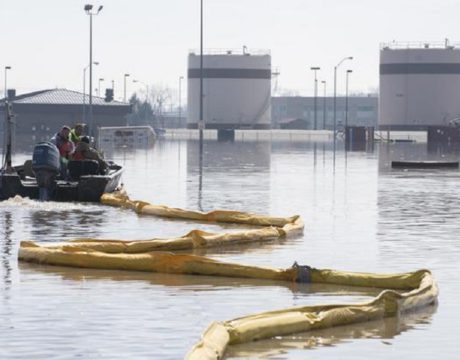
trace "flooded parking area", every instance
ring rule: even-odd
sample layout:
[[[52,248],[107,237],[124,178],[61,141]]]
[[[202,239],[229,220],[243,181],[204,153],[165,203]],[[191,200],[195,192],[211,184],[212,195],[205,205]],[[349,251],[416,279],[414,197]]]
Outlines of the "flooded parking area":
[[[432,270],[440,290],[439,305],[400,317],[231,346],[226,354],[226,359],[331,359],[406,358],[410,359],[457,358],[457,325],[460,320],[458,279],[460,248],[460,203],[460,170],[392,170],[390,162],[401,159],[459,159],[456,153],[431,154],[426,151],[426,143],[383,143],[368,151],[334,153],[331,142],[241,141],[225,143],[209,140],[204,143],[203,163],[199,161],[199,146],[196,140],[163,140],[146,149],[108,149],[105,156],[125,166],[124,185],[131,198],[171,206],[206,211],[221,209],[246,211],[277,216],[301,215],[305,223],[304,235],[288,239],[194,251],[198,255],[245,264],[286,268],[296,262],[318,268],[381,273],[407,272],[424,268]],[[191,230],[230,231],[242,226],[198,223],[137,215],[128,210],[93,204],[69,203],[40,203],[26,199],[11,199],[0,203],[0,359],[181,359],[197,341],[210,323],[264,311],[306,305],[365,301],[379,293],[379,289],[310,284],[288,284],[274,281],[79,269],[18,263],[17,251],[21,239],[50,243],[82,237],[121,239],[143,239],[180,236]]]

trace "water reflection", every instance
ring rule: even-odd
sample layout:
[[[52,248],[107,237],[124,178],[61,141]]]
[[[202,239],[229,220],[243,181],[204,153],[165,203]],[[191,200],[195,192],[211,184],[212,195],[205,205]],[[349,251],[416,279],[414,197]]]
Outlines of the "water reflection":
[[[378,225],[379,247],[384,258],[397,259],[402,253],[411,254],[414,262],[418,262],[424,250],[431,253],[431,260],[435,260],[437,253],[449,250],[443,257],[453,257],[460,253],[460,245],[453,239],[452,234],[460,231],[458,220],[460,216],[460,192],[458,186],[460,179],[460,172],[456,169],[427,169],[391,170],[391,160],[438,160],[457,159],[454,152],[443,154],[435,154],[427,152],[425,144],[386,144],[380,147],[379,158],[378,201]]]
[[[396,317],[350,325],[336,327],[320,330],[313,330],[309,332],[288,336],[278,337],[266,340],[262,340],[249,343],[230,346],[226,353],[226,359],[249,358],[279,359],[281,355],[285,355],[287,351],[292,352],[292,348],[302,350],[316,348],[322,346],[335,346],[340,344],[349,340],[364,339],[379,339],[387,345],[391,345],[391,340],[400,335],[423,324],[427,324],[431,323],[433,314],[436,312],[436,306],[431,306],[420,312],[406,314]],[[302,353],[302,358],[308,358],[308,354]]]
[[[16,230],[21,229],[21,236],[40,241],[47,241],[71,237],[96,236],[100,235],[100,229],[105,227],[108,220],[108,212],[112,208],[107,208],[94,204],[85,203],[47,202],[41,202],[18,196],[0,202],[0,210],[5,212],[5,214],[15,214],[20,220],[12,225]]]
[[[1,246],[2,251],[1,254],[1,263],[2,267],[3,279],[2,283],[7,291],[10,286],[12,281],[11,276],[12,271],[12,267],[10,263],[13,252],[13,214],[9,211],[3,211],[2,227],[0,231],[0,235],[2,239]]]
[[[235,210],[241,210],[247,208],[247,199],[235,198],[234,194],[236,188],[252,189],[259,202],[259,208],[265,210],[268,206],[268,200],[260,194],[269,192],[270,186],[270,166],[271,146],[270,142],[225,142],[205,141],[201,150],[199,141],[190,141],[187,145],[187,169],[188,179],[187,184],[188,202],[187,206],[191,208],[198,208],[203,211],[208,211],[215,208],[214,204],[207,199],[212,199],[216,196],[225,199],[226,207]],[[253,176],[257,176],[257,182],[253,181]],[[246,172],[251,178],[245,176]]]
[[[83,237],[96,238],[100,236],[101,230],[106,226],[107,218],[106,211],[93,209],[93,210],[76,209],[68,210],[58,209],[54,211],[34,211],[30,213],[29,218],[31,222],[30,232],[33,238],[42,241],[51,241],[46,236],[52,234],[54,242],[56,238],[68,238]]]

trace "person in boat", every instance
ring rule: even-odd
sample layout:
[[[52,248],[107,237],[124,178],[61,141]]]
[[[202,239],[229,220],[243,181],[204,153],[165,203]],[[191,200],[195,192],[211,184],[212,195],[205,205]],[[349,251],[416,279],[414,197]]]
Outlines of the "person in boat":
[[[81,140],[81,138],[83,135],[85,124],[81,123],[77,123],[73,129],[71,129],[70,134],[70,139],[74,144],[78,144]]]
[[[50,140],[58,149],[60,153],[61,158],[69,160],[75,149],[75,144],[69,139],[70,131],[71,131],[70,126],[64,125],[59,132],[54,135]]]
[[[67,178],[67,166],[68,162],[71,158],[75,150],[75,146],[73,142],[69,138],[71,129],[68,125],[64,125],[59,132],[54,135],[51,139],[50,142],[54,144],[58,148],[60,155],[60,174],[63,179]]]
[[[82,136],[80,140],[81,140],[77,145],[75,151],[73,155],[72,160],[96,160],[99,165],[99,169],[101,174],[105,174],[109,166],[100,153],[95,149],[90,146],[90,138],[87,136]]]

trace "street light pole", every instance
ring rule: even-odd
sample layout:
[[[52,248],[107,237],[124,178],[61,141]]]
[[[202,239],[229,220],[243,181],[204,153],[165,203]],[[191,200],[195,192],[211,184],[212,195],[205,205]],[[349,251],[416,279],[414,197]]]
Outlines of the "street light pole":
[[[198,123],[199,131],[200,149],[202,149],[203,141],[204,118],[203,117],[203,0],[200,0],[200,88],[199,111],[199,125]]]
[[[89,67],[91,65],[87,65],[83,70],[83,114],[82,119],[84,124],[86,121],[86,71]],[[95,65],[99,65],[99,62],[95,61],[92,63]]]
[[[101,10],[102,10],[103,6],[99,6],[97,12],[92,12],[93,5],[87,3],[84,7],[86,14],[89,15],[90,21],[90,37],[89,41],[90,45],[89,52],[89,71],[90,69],[89,76],[89,134],[91,139],[95,138],[94,137],[93,111],[92,102],[92,94],[93,90],[92,85],[92,67],[93,63],[92,56],[92,21],[93,15],[98,15]]]
[[[349,78],[349,74],[352,73],[352,70],[347,70],[346,73],[346,88],[345,107],[345,136],[348,136],[346,135],[348,124],[348,90]]]
[[[344,61],[353,59],[353,57],[344,57],[334,68],[334,98],[333,107],[334,111],[333,126],[333,146],[334,154],[335,156],[336,144],[336,129],[337,125],[336,114],[336,100],[337,80],[337,69]]]
[[[310,69],[314,71],[314,125],[313,129],[316,130],[317,130],[317,70],[320,70],[320,67],[311,67]]]
[[[5,102],[7,99],[7,71],[10,70],[11,70],[11,66],[5,66],[4,71],[5,75],[3,76],[5,77],[4,82],[5,83],[4,88],[4,92]]]
[[[184,77],[182,76],[180,76],[179,79],[179,96],[178,94],[179,100],[178,98],[179,102],[179,127],[181,124],[181,96],[182,98],[181,93],[181,87],[182,81]]]
[[[101,88],[101,82],[105,81],[104,80],[104,78],[99,78],[98,83],[98,95],[100,98],[101,94],[101,90],[100,92]]]
[[[323,103],[323,130],[327,129],[326,128],[326,81],[321,81],[321,82],[324,86]]]
[[[126,102],[126,78],[130,76],[130,74],[125,73],[124,76],[124,97],[123,97],[125,104]]]

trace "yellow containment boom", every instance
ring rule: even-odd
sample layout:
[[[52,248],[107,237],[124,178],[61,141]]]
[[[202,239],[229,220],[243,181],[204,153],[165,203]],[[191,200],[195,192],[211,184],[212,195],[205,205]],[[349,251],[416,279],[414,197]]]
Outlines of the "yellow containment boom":
[[[142,201],[130,200],[128,196],[120,192],[102,194],[100,201],[102,204],[132,209],[141,214],[181,219],[185,219],[199,221],[246,224],[250,225],[269,226],[273,226],[290,230],[292,226],[296,230],[303,228],[303,224],[298,215],[287,217],[273,217],[260,215],[244,212],[224,210],[217,210],[206,213],[202,212],[169,207],[162,205],[155,205]]]
[[[321,270],[295,264],[291,268],[283,269],[249,266],[223,262],[199,256],[165,252],[129,253],[107,253],[73,245],[51,246],[41,246],[32,242],[21,242],[19,253],[19,260],[44,264],[87,268],[142,271],[182,274],[267,279],[313,283],[335,284],[353,286],[375,287],[386,289],[371,301],[359,304],[344,304],[321,306],[310,306],[267,312],[222,322],[213,323],[204,333],[200,342],[194,346],[187,356],[188,359],[221,359],[228,345],[329,327],[362,322],[395,315],[436,303],[438,291],[430,272],[426,269],[410,273],[388,275],[364,273],[356,273],[328,270]]]
[[[187,353],[186,360],[208,360],[222,359],[228,345],[248,342],[263,339],[344,325],[354,324],[398,315],[402,313],[416,310],[436,303],[438,290],[429,270],[421,270],[413,273],[389,275],[385,276],[372,274],[336,272],[333,278],[329,278],[330,270],[322,270],[312,269],[312,282],[318,279],[349,285],[376,286],[385,285],[389,288],[407,289],[403,292],[392,290],[385,290],[372,300],[368,302],[356,304],[344,304],[311,306],[299,307],[267,312],[242,317],[227,321],[212,323],[204,333],[200,341]]]
[[[305,283],[317,283],[380,288],[384,290],[372,300],[365,303],[309,306],[266,312],[221,322],[213,322],[204,333],[201,339],[185,357],[190,360],[202,360],[221,359],[229,345],[313,330],[368,321],[397,315],[436,303],[438,292],[436,284],[429,270],[398,274],[383,274],[357,273],[313,268],[296,264],[286,269],[251,266],[219,261],[200,256],[173,253],[169,251],[183,250],[257,241],[265,241],[284,237],[303,232],[304,224],[298,215],[286,218],[264,216],[234,211],[214,211],[207,213],[174,208],[130,200],[125,194],[103,194],[101,202],[108,205],[130,208],[141,214],[202,221],[235,223],[264,226],[263,228],[223,233],[212,233],[199,230],[194,230],[180,237],[169,239],[158,238],[139,241],[78,239],[63,243],[42,245],[29,241],[21,242],[18,256],[20,261],[83,268],[139,271],[165,273],[264,279]]]
[[[121,240],[111,240],[107,239],[103,240],[87,238],[83,238],[71,240],[65,243],[68,248],[73,247],[83,249],[95,250],[108,253],[142,253],[152,251],[173,251],[188,250],[196,248],[206,248],[236,244],[240,244],[254,242],[261,242],[273,240],[285,237],[293,232],[286,232],[283,228],[269,227],[265,228],[223,233],[213,233],[200,230],[193,230],[183,236],[175,238],[157,238],[139,241]],[[63,243],[49,244],[48,247],[61,247]]]

